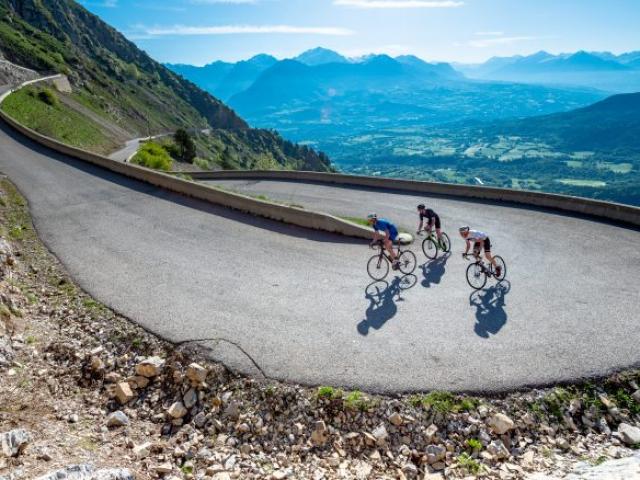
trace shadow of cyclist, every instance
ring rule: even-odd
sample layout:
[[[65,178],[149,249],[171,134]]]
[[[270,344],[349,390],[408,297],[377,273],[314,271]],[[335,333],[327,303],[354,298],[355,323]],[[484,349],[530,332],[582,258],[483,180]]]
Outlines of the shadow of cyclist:
[[[475,291],[470,295],[469,300],[470,305],[476,307],[476,322],[474,328],[475,333],[479,336],[485,339],[497,334],[507,322],[508,318],[505,308],[505,297],[510,292],[511,284],[505,280],[484,290]]]
[[[427,262],[421,266],[423,275],[423,279],[421,285],[426,288],[430,288],[432,285],[439,284],[446,270],[446,264],[452,253],[449,252],[444,255],[433,260]]]
[[[365,290],[365,298],[369,301],[369,305],[366,310],[365,314],[366,318],[361,321],[357,326],[358,332],[364,336],[368,335],[371,328],[378,330],[383,327],[385,323],[396,315],[398,308],[396,303],[404,301],[402,296],[402,292],[414,287],[417,282],[417,276],[410,274],[401,277],[397,276],[389,283],[385,281],[377,281],[368,285]]]

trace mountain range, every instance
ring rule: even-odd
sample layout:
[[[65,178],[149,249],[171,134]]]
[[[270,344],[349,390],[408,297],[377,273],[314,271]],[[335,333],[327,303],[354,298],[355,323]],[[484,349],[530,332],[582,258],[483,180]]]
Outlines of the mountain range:
[[[554,55],[544,51],[527,56],[495,57],[482,64],[466,65],[459,64],[454,66],[469,78],[554,85],[586,86],[612,92],[629,92],[640,91],[640,51],[616,55],[609,52],[592,52],[580,51],[575,53]]]
[[[0,54],[13,63],[45,73],[58,72],[67,74],[74,88],[73,99],[107,120],[130,132],[132,137],[146,135],[148,130],[162,132],[178,128],[209,129],[212,134],[200,137],[198,154],[219,163],[223,158],[228,165],[247,168],[257,165],[275,168],[297,168],[324,170],[329,168],[328,159],[305,146],[294,145],[271,130],[253,129],[229,107],[188,80],[176,74],[151,58],[113,28],[72,0],[0,0]],[[238,78],[242,78],[242,68],[238,67]]]
[[[428,63],[414,56],[409,55],[392,58],[386,55],[371,55],[353,59],[347,58],[333,51],[322,48],[316,48],[304,52],[295,58],[278,61],[275,57],[264,54],[257,55],[249,59],[233,63],[217,61],[201,67],[182,64],[165,64],[168,68],[197,84],[219,98],[226,101],[248,89],[266,73],[266,78],[272,78],[278,75],[305,74],[305,82],[311,89],[319,87],[310,83],[326,83],[339,84],[346,88],[357,86],[359,81],[365,81],[368,86],[374,77],[383,77],[387,80],[394,79],[403,83],[411,82],[415,84],[430,77],[438,77],[442,80],[463,77],[447,63]],[[311,77],[323,77],[315,79]]]

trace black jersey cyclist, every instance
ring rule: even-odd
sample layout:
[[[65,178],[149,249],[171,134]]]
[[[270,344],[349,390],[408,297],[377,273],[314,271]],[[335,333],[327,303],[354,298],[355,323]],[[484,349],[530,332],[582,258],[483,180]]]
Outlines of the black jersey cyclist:
[[[440,244],[442,244],[442,239],[441,222],[440,218],[436,212],[432,208],[428,208],[423,204],[419,204],[417,208],[419,216],[419,223],[417,233],[419,235],[423,228],[430,233],[435,226],[437,238]]]

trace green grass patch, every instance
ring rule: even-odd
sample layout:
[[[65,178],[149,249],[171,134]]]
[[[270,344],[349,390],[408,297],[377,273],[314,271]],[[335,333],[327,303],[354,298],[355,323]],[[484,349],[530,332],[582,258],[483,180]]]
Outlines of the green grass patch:
[[[365,411],[369,410],[373,405],[374,407],[374,402],[372,401],[361,392],[356,390],[349,393],[344,399],[344,406],[349,409],[354,410]]]
[[[329,386],[322,386],[318,388],[316,396],[320,399],[326,399],[333,400],[331,399],[342,398],[343,394],[342,390]]]
[[[480,404],[477,399],[470,397],[457,397],[450,392],[436,391],[425,395],[415,395],[409,398],[409,402],[415,407],[421,406],[428,409],[432,409],[442,413],[469,411],[475,409]]]
[[[10,95],[2,104],[3,111],[22,124],[41,134],[52,138],[66,144],[99,153],[106,153],[118,147],[117,142],[105,135],[99,126],[89,119],[61,103],[55,93],[47,88],[26,87]]]
[[[366,218],[355,217],[347,216],[340,216],[339,218],[359,225],[367,227],[371,227]]]
[[[596,165],[598,169],[604,170],[608,170],[614,173],[625,174],[630,173],[633,169],[633,164],[629,163],[620,163],[602,162],[598,162]]]
[[[564,185],[580,187],[595,188],[602,188],[607,186],[606,182],[597,180],[573,179],[560,179],[555,181]]]
[[[457,459],[457,463],[470,474],[477,475],[483,471],[483,467],[481,463],[466,453],[462,453]]]
[[[149,168],[165,171],[170,171],[172,168],[173,162],[170,156],[163,146],[154,142],[150,141],[144,143],[131,160],[131,163],[137,164]]]
[[[482,443],[477,439],[467,439],[466,444],[469,449],[473,451],[480,451],[482,448]]]

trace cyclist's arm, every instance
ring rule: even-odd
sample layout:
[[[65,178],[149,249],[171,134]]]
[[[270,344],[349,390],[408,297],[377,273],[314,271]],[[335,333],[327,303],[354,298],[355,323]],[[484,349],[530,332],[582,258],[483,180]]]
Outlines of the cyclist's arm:
[[[433,217],[429,217],[427,227],[429,231],[431,231],[435,223],[435,218]]]
[[[469,251],[470,247],[470,240],[466,239],[465,238],[466,244],[466,248],[464,254],[465,255],[467,255]]]
[[[422,230],[423,226],[423,220],[422,216],[420,216],[420,220],[419,225],[417,231],[420,232]]]

